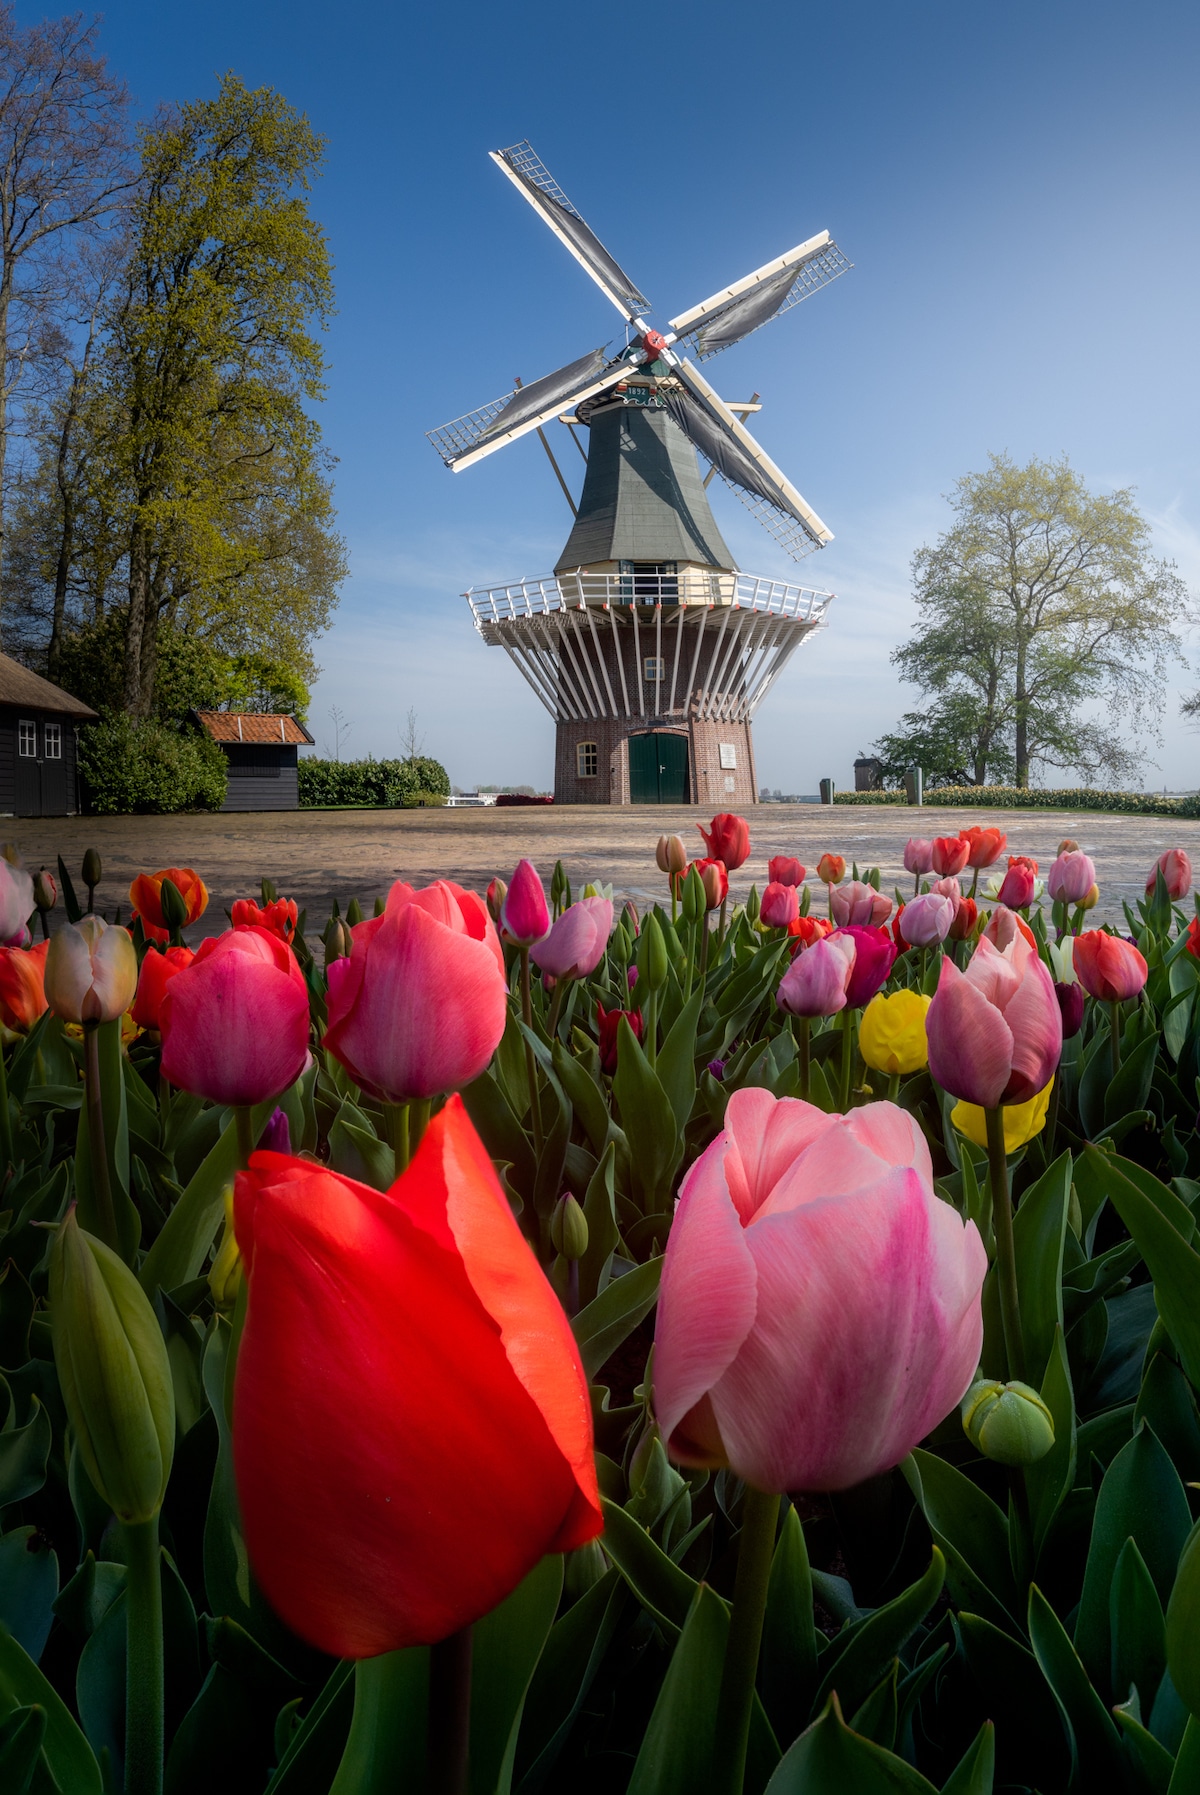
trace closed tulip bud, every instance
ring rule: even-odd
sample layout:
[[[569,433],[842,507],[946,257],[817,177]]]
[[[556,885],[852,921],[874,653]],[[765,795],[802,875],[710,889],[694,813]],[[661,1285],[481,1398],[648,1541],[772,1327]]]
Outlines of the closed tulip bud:
[[[1032,901],[1036,886],[1036,876],[1027,865],[1018,861],[1010,865],[997,894],[998,902],[1012,910],[1024,909]]]
[[[697,825],[706,845],[708,855],[711,859],[720,861],[729,872],[737,870],[748,858],[750,851],[750,839],[748,825],[744,818],[732,813],[721,813],[713,818],[708,831]]]
[[[1093,884],[1080,902],[1079,908],[1085,911],[1094,908],[1099,898],[1099,889],[1098,884]]]
[[[995,828],[974,826],[960,832],[960,838],[969,845],[965,864],[975,870],[980,870],[994,864],[1003,852],[1007,844],[1006,834]]]
[[[774,856],[769,860],[768,875],[770,882],[794,887],[802,886],[806,875],[806,869],[796,858],[787,856]]]
[[[728,875],[725,863],[718,859],[707,859],[692,863],[698,873],[705,896],[705,906],[707,910],[717,909],[726,899],[728,892]]]
[[[45,993],[49,1007],[64,1021],[92,1025],[120,1018],[133,1002],[138,983],[138,963],[132,940],[126,929],[108,926],[99,916],[85,915],[78,923],[65,925],[51,938],[45,964]]]
[[[582,1208],[572,1193],[566,1193],[555,1206],[551,1216],[551,1240],[556,1252],[569,1261],[579,1261],[587,1251],[589,1236],[588,1224]]]
[[[602,1071],[611,1076],[616,1072],[618,1064],[620,1023],[625,1020],[639,1043],[644,1040],[644,1020],[640,1012],[617,1009],[606,1012],[602,1004],[597,1003],[598,1046]],[[631,974],[637,968],[630,968]]]
[[[677,834],[660,836],[656,852],[656,859],[660,870],[669,876],[680,874],[685,871],[688,863],[687,851],[681,837]]]
[[[969,940],[975,930],[978,918],[978,907],[974,899],[964,897],[959,902],[950,929],[948,938],[954,940]]]
[[[960,837],[934,838],[931,845],[932,870],[940,877],[957,875],[966,866],[971,847],[971,842]]]
[[[1054,1445],[1055,1433],[1052,1414],[1036,1390],[1021,1382],[1004,1383],[982,1379],[971,1385],[961,1405],[963,1428],[972,1444],[987,1458],[1005,1465],[1028,1465],[1042,1459]]]
[[[167,868],[152,874],[142,874],[133,881],[129,889],[129,896],[134,915],[140,918],[145,936],[161,943],[168,940],[173,928],[181,928],[197,920],[206,910],[208,902],[207,887],[192,868]],[[176,923],[168,922],[162,899],[163,886],[168,883],[173,886],[176,894],[183,902],[182,920]],[[181,913],[173,905],[172,914],[177,916]]]
[[[1072,1038],[1078,1033],[1082,1025],[1085,1006],[1084,990],[1077,982],[1064,983],[1056,981],[1054,987],[1062,1018],[1063,1040]]]
[[[1077,978],[1087,993],[1100,1001],[1122,1002],[1138,995],[1144,987],[1148,974],[1147,962],[1137,948],[1120,937],[1101,930],[1089,930],[1076,937],[1073,946],[1073,963]]]
[[[43,868],[33,877],[33,894],[34,902],[39,911],[46,912],[53,908],[57,901],[57,889],[53,877]]]
[[[694,862],[689,868],[683,883],[681,894],[683,914],[686,922],[695,923],[704,914],[708,906],[707,899],[699,864]]]
[[[528,947],[543,939],[550,930],[550,914],[540,877],[530,861],[522,858],[516,869],[501,906],[501,930],[506,939],[519,947]]]
[[[932,892],[913,898],[901,911],[898,921],[899,932],[909,946],[927,947],[939,944],[946,939],[955,917],[956,905],[951,897]]]
[[[661,926],[652,911],[646,918],[640,938],[638,960],[639,980],[644,979],[650,990],[657,991],[665,985],[669,971],[669,961]]]
[[[1065,838],[1058,844],[1057,853],[1059,855],[1080,851],[1078,842],[1070,838]]]
[[[486,902],[489,914],[495,924],[499,925],[503,905],[508,889],[506,882],[495,876],[488,885],[486,895]]]
[[[73,1205],[56,1234],[50,1252],[49,1278],[53,1348],[63,1402],[91,1483],[120,1521],[132,1525],[150,1520],[160,1510],[172,1462],[175,1428],[173,1385],[165,1342],[155,1314],[133,1273],[110,1248],[78,1228]]]
[[[863,881],[854,880],[831,889],[830,900],[831,918],[838,927],[867,927],[881,925],[890,915],[893,907],[892,900],[881,894],[871,885]]]
[[[942,962],[938,986],[927,1019],[930,1072],[946,1092],[984,1109],[1027,1102],[1048,1084],[1059,1062],[1062,1037],[1061,1015],[1050,976],[1024,932],[1017,931],[1000,950],[985,935],[978,943],[964,974],[949,957]]]
[[[162,882],[159,894],[159,902],[165,925],[170,931],[180,930],[186,925],[188,918],[188,909],[184,896],[169,877],[165,877]]]
[[[932,840],[921,838],[909,838],[904,850],[903,863],[907,871],[917,877],[927,874],[932,870],[933,862],[932,858],[933,846]]]
[[[323,933],[323,939],[325,954],[325,964],[327,968],[335,961],[349,957],[353,946],[353,937],[349,926],[341,917],[331,917]]]
[[[766,928],[787,928],[798,919],[799,911],[798,893],[795,886],[772,882],[767,885],[758,907],[758,918]]]
[[[1059,853],[1047,877],[1047,891],[1052,901],[1074,905],[1083,903],[1096,883],[1094,865],[1089,856],[1078,850]]]
[[[889,995],[877,994],[865,1008],[859,1027],[859,1050],[866,1065],[889,1076],[907,1075],[922,1069],[928,1060],[925,1019],[932,999],[909,989],[901,989]]]
[[[1177,848],[1164,852],[1158,859],[1147,880],[1145,889],[1147,896],[1153,895],[1158,872],[1162,872],[1168,896],[1173,901],[1181,901],[1192,888],[1193,876],[1190,859],[1184,850]]]
[[[745,902],[745,911],[748,922],[753,925],[759,921],[761,910],[761,902],[756,884],[752,885]],[[797,915],[799,907],[797,902]]]
[[[553,978],[581,978],[590,976],[604,956],[612,928],[613,913],[611,901],[597,896],[583,899],[565,909],[553,924],[548,935],[532,949],[531,957],[543,972]]]
[[[82,869],[82,876],[83,882],[90,892],[102,881],[102,860],[98,851],[90,847],[83,856]]]
[[[800,1017],[829,1017],[847,1008],[847,987],[855,963],[856,943],[848,933],[836,933],[815,942],[796,956],[782,980],[777,993],[777,1004],[780,1009]]]
[[[598,1540],[593,1540],[564,1556],[564,1592],[571,1603],[577,1602],[607,1574],[609,1563]]]
[[[817,877],[827,885],[838,885],[844,876],[845,868],[845,861],[843,856],[825,853],[820,857],[817,867]]]

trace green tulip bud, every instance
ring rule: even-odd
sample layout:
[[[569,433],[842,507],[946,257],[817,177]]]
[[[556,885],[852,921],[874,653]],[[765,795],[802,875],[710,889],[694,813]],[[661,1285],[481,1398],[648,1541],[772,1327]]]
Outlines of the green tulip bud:
[[[645,1526],[652,1526],[666,1511],[684,1487],[684,1480],[669,1463],[661,1439],[656,1430],[648,1430],[642,1436],[630,1462],[629,1483],[633,1498],[628,1506],[632,1517]]]
[[[352,928],[363,920],[363,914],[359,900],[355,897],[348,902],[345,919],[347,926]]]
[[[35,905],[39,911],[46,912],[55,906],[57,899],[57,891],[54,879],[42,867],[33,879],[33,892]]]
[[[98,851],[90,847],[84,854],[82,865],[82,879],[90,894],[102,880],[102,860]]]
[[[623,922],[618,921],[609,943],[609,955],[622,970],[628,966],[632,951],[630,937]]]
[[[972,1443],[984,1456],[1002,1464],[1023,1465],[1037,1462],[1050,1451],[1055,1439],[1053,1417],[1037,1391],[1023,1383],[978,1379],[969,1389],[961,1405],[963,1428]]]
[[[644,921],[640,938],[638,959],[639,979],[644,979],[649,989],[655,991],[660,990],[668,978],[669,964],[664,938],[657,918],[652,911]]]
[[[745,904],[745,914],[751,926],[757,922],[760,912],[760,897],[756,885],[752,885]]]
[[[61,1391],[81,1457],[94,1487],[124,1524],[139,1524],[154,1518],[161,1506],[171,1468],[175,1430],[175,1405],[167,1349],[155,1314],[135,1276],[113,1251],[78,1227],[73,1206],[55,1235],[50,1254],[49,1277],[53,1347]]]
[[[1200,1627],[1200,1525],[1194,1526],[1183,1547],[1166,1612],[1166,1643],[1168,1671],[1179,1697],[1191,1713],[1200,1719],[1200,1662],[1195,1649]]]
[[[330,919],[323,933],[326,967],[336,960],[350,957],[353,941],[349,926],[340,918],[335,916]]]
[[[185,899],[172,880],[163,878],[160,890],[160,903],[164,924],[172,931],[182,930],[188,920],[188,909]]]
[[[701,876],[693,863],[689,868],[681,890],[683,917],[690,923],[695,923],[707,914],[707,899]]]
[[[571,1193],[566,1193],[556,1205],[551,1217],[551,1238],[556,1252],[568,1261],[579,1261],[587,1251],[589,1236],[588,1224],[582,1208]]]
[[[564,1565],[564,1590],[570,1600],[577,1601],[604,1577],[608,1569],[608,1561],[598,1540],[592,1540],[583,1546],[566,1554]]]

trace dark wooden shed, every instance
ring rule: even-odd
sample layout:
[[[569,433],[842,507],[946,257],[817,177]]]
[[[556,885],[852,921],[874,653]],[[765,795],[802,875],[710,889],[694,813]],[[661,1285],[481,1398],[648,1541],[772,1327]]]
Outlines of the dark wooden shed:
[[[0,814],[23,816],[60,816],[79,812],[79,790],[76,731],[79,724],[96,719],[96,713],[85,704],[6,655],[0,654]]]
[[[191,714],[198,725],[223,749],[228,762],[229,784],[223,812],[298,808],[298,746],[314,744],[314,737],[292,716],[266,714],[196,711]]]

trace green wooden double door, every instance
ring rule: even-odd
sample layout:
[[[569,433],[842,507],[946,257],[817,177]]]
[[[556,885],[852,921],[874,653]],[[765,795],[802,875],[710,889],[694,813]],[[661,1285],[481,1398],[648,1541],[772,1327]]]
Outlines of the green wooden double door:
[[[631,802],[651,804],[681,804],[690,802],[687,738],[683,735],[665,732],[648,732],[629,736],[628,745]]]

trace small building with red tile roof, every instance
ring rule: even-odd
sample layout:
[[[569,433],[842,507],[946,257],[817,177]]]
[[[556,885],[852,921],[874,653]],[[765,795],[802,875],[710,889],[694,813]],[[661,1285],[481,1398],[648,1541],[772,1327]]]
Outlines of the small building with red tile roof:
[[[279,810],[298,807],[298,747],[315,744],[313,735],[291,715],[208,711],[192,711],[192,720],[223,749],[228,763],[229,783],[223,811]]]

